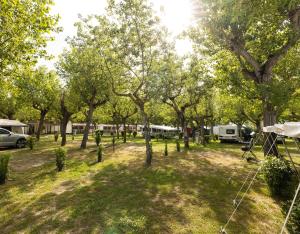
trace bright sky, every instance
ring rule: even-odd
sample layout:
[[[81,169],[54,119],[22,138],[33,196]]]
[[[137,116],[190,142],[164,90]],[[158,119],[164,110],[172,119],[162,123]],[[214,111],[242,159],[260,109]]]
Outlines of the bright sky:
[[[41,64],[45,64],[50,68],[54,68],[54,64],[58,55],[64,50],[62,49],[68,46],[65,40],[68,36],[71,37],[75,35],[76,31],[74,24],[78,19],[78,14],[80,14],[84,17],[90,14],[102,14],[105,12],[106,0],[54,0],[55,4],[52,9],[54,14],[59,14],[61,18],[59,24],[64,30],[56,36],[55,41],[48,43],[47,52],[56,57],[51,61],[41,61]],[[162,22],[175,37],[193,23],[193,10],[191,0],[150,0],[154,5],[154,9],[161,18]],[[177,40],[176,47],[178,54],[183,55],[191,51],[191,45],[189,41],[185,40]],[[160,10],[163,9],[163,12]]]

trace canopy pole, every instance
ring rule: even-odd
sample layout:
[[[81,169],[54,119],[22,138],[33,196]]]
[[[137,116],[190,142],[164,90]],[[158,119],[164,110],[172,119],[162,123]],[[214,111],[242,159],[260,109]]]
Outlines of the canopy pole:
[[[294,141],[299,152],[300,152],[300,147],[298,143],[298,141],[295,137],[294,140]]]
[[[299,173],[291,156],[289,151],[288,150],[287,146],[286,145],[284,137],[282,141],[286,152],[290,160],[291,161],[295,171],[297,175],[299,182],[300,180],[300,178]]]
[[[300,182],[298,186],[298,187],[295,193],[295,195],[293,199],[292,203],[290,207],[287,215],[281,230],[280,234],[283,234],[284,232],[285,227],[287,223],[292,210],[297,197],[300,189]]]

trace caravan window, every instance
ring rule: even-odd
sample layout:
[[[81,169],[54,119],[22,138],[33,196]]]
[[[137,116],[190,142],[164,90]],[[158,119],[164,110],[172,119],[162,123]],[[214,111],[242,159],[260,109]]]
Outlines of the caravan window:
[[[227,129],[226,132],[226,134],[235,134],[235,129]]]

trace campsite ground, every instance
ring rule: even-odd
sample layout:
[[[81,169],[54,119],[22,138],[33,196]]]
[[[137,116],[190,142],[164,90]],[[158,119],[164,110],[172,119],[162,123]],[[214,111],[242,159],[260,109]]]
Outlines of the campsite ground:
[[[53,141],[53,136],[43,137],[32,152],[28,148],[19,150],[9,149],[13,156],[10,163],[10,172],[7,184],[0,186],[0,227],[1,233],[43,233],[47,232],[56,233],[196,233],[217,233],[221,227],[226,221],[233,209],[232,201],[240,187],[249,170],[257,168],[258,164],[249,164],[241,159],[240,144],[221,144],[215,141],[204,148],[193,144],[188,152],[176,152],[174,141],[169,141],[169,153],[167,157],[163,156],[164,142],[153,140],[153,148],[154,154],[152,167],[144,168],[144,148],[142,139],[130,139],[125,145],[119,142],[114,153],[111,147],[105,149],[104,161],[96,164],[96,148],[92,138],[86,150],[79,150],[80,140],[79,136],[73,141],[69,138],[68,153],[65,171],[58,173],[55,168],[55,159],[53,151],[60,144]],[[280,202],[271,198],[267,186],[259,176],[227,229],[228,233],[277,233],[280,229],[283,219]],[[111,140],[104,137],[104,144],[108,144]]]

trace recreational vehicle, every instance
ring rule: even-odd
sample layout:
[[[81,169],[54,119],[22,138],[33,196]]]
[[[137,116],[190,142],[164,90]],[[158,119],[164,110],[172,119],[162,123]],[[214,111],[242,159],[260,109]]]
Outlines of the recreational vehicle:
[[[152,137],[162,137],[171,138],[176,136],[177,134],[178,136],[178,129],[173,127],[161,125],[150,125],[149,129],[151,138]],[[144,135],[144,127],[142,130],[142,134]]]
[[[249,141],[251,137],[250,135],[252,131],[249,127],[243,126],[240,127],[234,124],[228,124],[230,125],[225,125],[215,126],[213,129],[213,131],[214,135],[218,135],[219,139],[222,142],[220,143],[227,142],[245,142]]]

